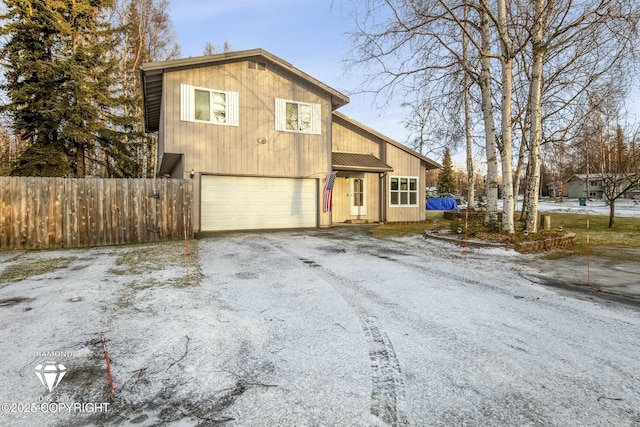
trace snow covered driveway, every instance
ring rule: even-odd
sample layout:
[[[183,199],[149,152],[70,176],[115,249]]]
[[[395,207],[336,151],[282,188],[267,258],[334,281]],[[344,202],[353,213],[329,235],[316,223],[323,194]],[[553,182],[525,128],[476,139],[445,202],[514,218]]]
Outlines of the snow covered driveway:
[[[161,271],[135,272],[116,268],[116,255],[136,247],[62,252],[66,256],[82,253],[80,259],[97,258],[91,265],[73,270],[78,260],[56,273],[59,279],[50,283],[47,304],[32,302],[30,311],[23,311],[25,303],[0,308],[0,340],[3,344],[1,375],[9,379],[0,393],[1,401],[33,401],[35,395],[50,396],[33,375],[29,356],[46,347],[74,354],[66,363],[69,374],[55,391],[69,401],[112,401],[108,414],[0,414],[1,425],[70,425],[88,422],[111,425],[196,425],[226,421],[224,425],[252,426],[503,425],[640,425],[640,312],[633,308],[584,300],[527,281],[528,267],[517,266],[522,255],[507,250],[462,248],[417,237],[394,240],[378,240],[359,228],[338,227],[329,230],[224,235],[198,241],[199,268],[189,286],[175,284],[183,269],[168,260]],[[92,334],[106,328],[116,391],[114,400],[110,400],[101,349],[91,343]],[[42,293],[43,279],[28,278],[0,288],[0,299]],[[86,304],[69,304],[69,295],[80,295]],[[163,252],[179,251],[180,245],[168,244]],[[90,379],[72,373],[80,368]],[[65,329],[51,327],[65,321]]]

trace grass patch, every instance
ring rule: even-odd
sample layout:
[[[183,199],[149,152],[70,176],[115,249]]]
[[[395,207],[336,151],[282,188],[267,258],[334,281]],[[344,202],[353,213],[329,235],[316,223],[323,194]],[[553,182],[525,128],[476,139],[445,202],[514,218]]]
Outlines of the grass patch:
[[[534,240],[539,240],[559,236],[558,227],[562,227],[562,233],[576,233],[576,243],[572,247],[557,251],[546,257],[557,258],[578,254],[585,254],[587,249],[587,215],[572,213],[548,213],[551,217],[552,230],[541,230],[537,233],[530,233],[527,237],[522,233],[523,223],[516,221],[516,234],[511,236],[488,230],[478,221],[469,221],[468,236],[495,241],[520,242]],[[640,218],[626,217],[616,217],[614,229],[608,227],[608,216],[589,214],[589,249],[591,254],[598,255],[604,255],[610,252],[610,247],[629,248],[640,248]],[[428,230],[435,228],[444,228],[456,231],[458,227],[464,228],[464,220],[447,220],[443,218],[443,211],[426,211],[427,220],[421,223],[393,224],[386,224],[375,227],[370,230],[373,235],[383,238],[419,235]],[[632,260],[637,260],[637,255],[632,252],[625,254],[623,250],[621,256],[625,256]]]
[[[181,266],[185,265],[185,244],[181,241],[173,241],[171,242],[159,242],[150,245],[146,244],[133,246],[128,249],[121,252],[115,262],[115,267],[109,270],[109,273],[117,275],[135,275],[153,273],[168,267]],[[197,250],[196,243],[192,241],[189,246],[189,254],[191,258]]]
[[[563,231],[568,231],[576,234],[576,244],[570,248],[553,255],[555,258],[579,254],[586,254],[587,248],[587,218],[589,222],[589,252],[594,255],[610,255],[610,247],[631,248],[640,248],[640,218],[626,217],[615,217],[615,225],[612,229],[608,227],[609,217],[604,215],[592,215],[569,213],[551,213],[552,228],[563,227]],[[637,260],[637,255],[627,254],[630,260]],[[627,252],[621,251],[620,256]]]
[[[426,213],[426,217],[425,221],[419,222],[382,224],[372,228],[368,231],[373,235],[380,238],[388,238],[421,235],[423,234],[425,230],[430,230],[436,228],[450,228],[453,221],[444,219],[444,211],[428,210]]]
[[[30,277],[49,273],[69,266],[78,257],[58,257],[47,259],[46,258],[40,259],[22,260],[14,264],[7,266],[0,274],[0,281],[5,282],[16,282],[21,281]]]
[[[108,271],[111,274],[123,276],[132,276],[151,275],[168,268],[177,267],[185,270],[185,245],[183,240],[131,246],[119,253],[118,257],[115,262],[115,266]],[[137,279],[133,281],[132,289],[137,291],[156,286],[169,285],[179,287],[187,285],[183,276],[158,280],[152,277],[148,277],[141,281]],[[199,266],[198,244],[197,240],[190,240],[189,245],[189,270],[190,276],[189,285],[198,285],[202,278]]]
[[[433,228],[433,223],[425,221],[426,222],[414,223],[406,223],[402,224],[398,223],[390,224],[385,224],[374,227],[369,230],[370,233],[375,236],[381,238],[389,238],[422,235],[424,231]],[[442,223],[448,223],[451,221],[445,220],[438,220],[438,227]]]
[[[425,217],[427,221],[430,221],[443,219],[444,215],[444,211],[428,210],[426,211],[426,215]]]

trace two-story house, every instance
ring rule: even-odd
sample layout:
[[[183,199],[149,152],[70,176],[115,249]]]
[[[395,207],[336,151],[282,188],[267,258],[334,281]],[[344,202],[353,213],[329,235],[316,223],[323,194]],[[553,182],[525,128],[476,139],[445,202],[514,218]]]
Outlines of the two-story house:
[[[567,189],[565,195],[572,198],[584,197],[602,199],[604,190],[602,178],[602,174],[598,173],[593,173],[589,175],[585,174],[574,174],[567,180],[565,186]]]
[[[425,208],[424,178],[426,170],[441,167],[437,163],[336,111],[350,101],[348,97],[262,49],[228,53],[144,64],[141,68],[146,130],[158,133],[158,175],[181,179],[192,177],[194,185],[194,206],[191,217],[194,231],[324,227],[341,222],[387,222],[424,220]]]

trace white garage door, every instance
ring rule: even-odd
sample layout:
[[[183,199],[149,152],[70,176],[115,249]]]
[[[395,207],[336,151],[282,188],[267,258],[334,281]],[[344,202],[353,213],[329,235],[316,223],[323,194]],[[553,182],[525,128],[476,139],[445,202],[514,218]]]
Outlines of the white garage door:
[[[313,179],[212,176],[211,176],[203,176],[201,183],[201,231],[289,228],[317,227],[317,181]]]

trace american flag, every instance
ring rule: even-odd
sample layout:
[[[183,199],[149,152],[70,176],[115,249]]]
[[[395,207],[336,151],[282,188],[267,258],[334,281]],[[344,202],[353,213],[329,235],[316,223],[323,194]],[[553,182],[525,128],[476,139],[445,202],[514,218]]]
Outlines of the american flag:
[[[336,175],[337,173],[333,172],[326,175],[325,179],[325,183],[323,193],[323,212],[331,212],[332,208],[332,193]]]

